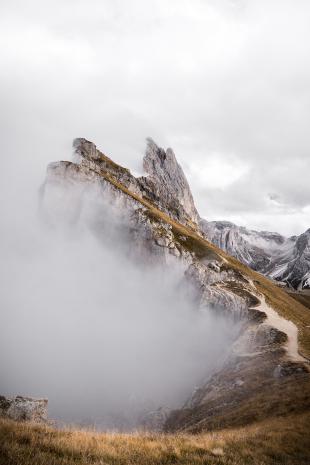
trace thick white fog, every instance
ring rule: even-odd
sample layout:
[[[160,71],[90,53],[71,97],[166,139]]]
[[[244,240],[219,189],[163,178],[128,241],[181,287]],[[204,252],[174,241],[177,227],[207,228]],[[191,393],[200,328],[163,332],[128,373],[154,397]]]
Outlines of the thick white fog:
[[[97,190],[85,196],[75,209],[76,192],[59,191],[56,215],[46,217],[38,207],[38,196],[30,192],[26,209],[20,210],[17,200],[2,228],[0,245],[2,258],[0,273],[1,285],[0,366],[1,373],[0,394],[41,396],[49,398],[49,416],[67,423],[97,424],[101,428],[135,428],[144,413],[161,406],[177,407],[184,403],[197,384],[203,380],[227,351],[236,329],[222,317],[206,312],[202,313],[195,308],[192,292],[184,282],[182,265],[144,264],[143,256],[135,253],[135,244],[131,243],[126,214],[111,204]]]
[[[24,164],[22,175],[29,171],[29,163],[34,163],[39,171],[47,160],[61,159],[75,137],[86,137],[122,165],[137,169],[143,153],[145,137],[150,136],[161,146],[173,148],[189,180],[200,214],[208,220],[229,220],[252,229],[276,231],[288,236],[303,233],[310,224],[309,142],[310,98],[310,0],[93,0],[89,2],[81,0],[2,0],[0,20],[0,101],[1,171],[6,173],[11,160],[17,165]]]

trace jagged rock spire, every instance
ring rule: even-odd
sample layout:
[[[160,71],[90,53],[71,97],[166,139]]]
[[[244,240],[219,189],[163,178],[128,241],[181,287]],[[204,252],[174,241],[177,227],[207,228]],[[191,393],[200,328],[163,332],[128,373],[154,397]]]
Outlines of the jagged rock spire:
[[[92,169],[103,169],[111,174],[120,182],[132,191],[150,200],[161,209],[184,224],[188,224],[195,227],[198,222],[199,216],[195,206],[190,188],[183,171],[181,167],[178,163],[173,151],[170,147],[166,151],[158,146],[151,138],[147,138],[147,144],[145,154],[143,160],[143,167],[148,176],[144,177],[136,178],[126,169],[117,164],[97,149],[96,145],[89,141],[83,138],[78,138],[74,140],[73,145],[76,155],[81,158],[83,165],[91,166]]]
[[[146,151],[143,160],[143,167],[156,189],[156,193],[163,203],[173,209],[179,209],[183,210],[193,224],[198,222],[198,215],[190,188],[184,173],[181,167],[178,163],[173,151],[170,147],[166,151],[158,146],[151,138],[148,137]]]

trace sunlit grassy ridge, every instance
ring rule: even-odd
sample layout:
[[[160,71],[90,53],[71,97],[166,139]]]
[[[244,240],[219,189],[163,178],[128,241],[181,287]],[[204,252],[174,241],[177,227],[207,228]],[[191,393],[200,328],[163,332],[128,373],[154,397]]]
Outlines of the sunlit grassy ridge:
[[[8,420],[0,420],[0,465],[72,465],[76,464],[125,465],[166,465],[170,464],[207,465],[278,465],[282,464],[293,465],[309,465],[310,436],[309,431],[310,413],[302,415],[294,415],[286,419],[280,418],[262,422],[246,428],[232,429],[196,435],[139,433],[133,434],[102,434],[76,430],[58,431],[50,427],[23,423],[18,423]]]
[[[236,425],[255,424],[266,418],[266,426],[270,421],[270,428],[277,424],[284,426],[287,445],[296,440],[296,447],[303,447],[304,440],[303,436],[299,435],[288,425],[291,420],[287,417],[288,413],[300,414],[300,422],[304,424],[304,434],[310,437],[310,428],[307,422],[302,417],[304,411],[309,412],[310,400],[310,389],[309,376],[296,378],[290,377],[286,380],[268,379],[261,385],[260,375],[258,372],[256,382],[254,377],[252,381],[255,385],[249,391],[250,395],[235,402],[235,392],[225,393],[224,406],[232,395],[232,407],[226,408],[223,415],[219,412],[211,419],[209,414],[212,402],[194,409],[182,410],[177,413],[177,417],[184,413],[185,419],[180,422],[171,418],[170,430],[174,430],[181,426],[188,425],[187,431],[199,432],[211,428]],[[222,266],[230,268],[254,283],[256,290],[264,296],[267,302],[283,317],[294,322],[298,328],[299,351],[305,357],[310,359],[310,312],[302,303],[289,296],[287,292],[276,285],[269,279],[246,266],[203,238],[193,226],[181,224],[153,205],[149,200],[131,192],[107,173],[102,173],[104,177],[116,187],[143,205],[150,220],[159,223],[163,221],[170,225],[176,242],[179,242],[182,247],[195,254],[198,259],[209,258],[224,261]],[[224,462],[217,458],[218,462],[214,461],[197,462],[193,461],[188,463],[281,463],[281,459],[266,461],[267,459],[255,456],[257,461],[252,461],[250,455],[246,461],[243,457],[240,462],[234,455],[230,462],[227,456]],[[309,451],[304,453],[307,459],[298,459],[294,462],[292,458],[283,463],[305,463],[310,464]],[[244,293],[244,297],[249,298],[246,289],[242,289],[242,285],[228,290],[237,294]],[[283,436],[273,436],[279,440],[281,445]],[[297,451],[293,451],[294,457],[298,457]],[[283,416],[283,420],[272,418]],[[250,298],[255,300],[255,296],[250,296]],[[252,447],[257,448],[257,443]],[[193,424],[193,428],[189,425]]]
[[[102,170],[101,175],[108,181],[127,195],[139,202],[146,208],[148,216],[154,221],[163,221],[171,225],[176,240],[181,242],[182,246],[195,253],[198,258],[208,257],[213,258],[224,258],[229,266],[254,281],[257,290],[265,296],[267,301],[281,316],[294,322],[298,328],[299,332],[298,336],[300,353],[305,357],[310,359],[310,311],[301,303],[289,296],[286,291],[277,286],[269,279],[251,269],[226,253],[205,239],[201,237],[193,227],[184,225],[179,223],[157,208],[148,200],[134,193],[129,190],[106,171]]]
[[[310,291],[309,289],[307,290],[299,291],[291,290],[287,290],[290,296],[296,300],[301,303],[305,306],[310,309]]]

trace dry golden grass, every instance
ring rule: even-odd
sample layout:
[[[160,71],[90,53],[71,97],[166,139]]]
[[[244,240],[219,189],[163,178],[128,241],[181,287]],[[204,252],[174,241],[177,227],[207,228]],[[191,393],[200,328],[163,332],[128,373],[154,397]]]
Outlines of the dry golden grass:
[[[246,428],[232,429],[196,435],[139,433],[133,434],[103,434],[92,432],[73,430],[59,431],[47,426],[40,426],[28,423],[17,423],[10,420],[0,420],[0,465],[71,465],[76,464],[125,465],[166,465],[170,464],[207,465],[267,465],[271,464],[310,465],[310,430],[310,413],[292,416],[288,419],[279,418],[259,423]]]
[[[310,290],[298,291],[294,291],[286,289],[286,292],[293,298],[302,304],[306,307],[310,309]]]

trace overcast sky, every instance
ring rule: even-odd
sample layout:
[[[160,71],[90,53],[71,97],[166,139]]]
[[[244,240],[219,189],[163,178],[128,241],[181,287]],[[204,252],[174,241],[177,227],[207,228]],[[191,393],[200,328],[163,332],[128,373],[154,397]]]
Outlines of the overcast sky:
[[[6,195],[8,209],[14,195],[24,197],[31,187],[39,185],[44,178],[46,164],[51,160],[70,159],[72,138],[84,136],[117,161],[138,171],[144,149],[145,138],[150,135],[160,146],[173,148],[189,179],[200,214],[210,220],[225,219],[253,228],[275,230],[288,235],[301,233],[310,226],[310,4],[308,0],[0,0],[0,15],[1,73],[0,77],[1,197]]]

